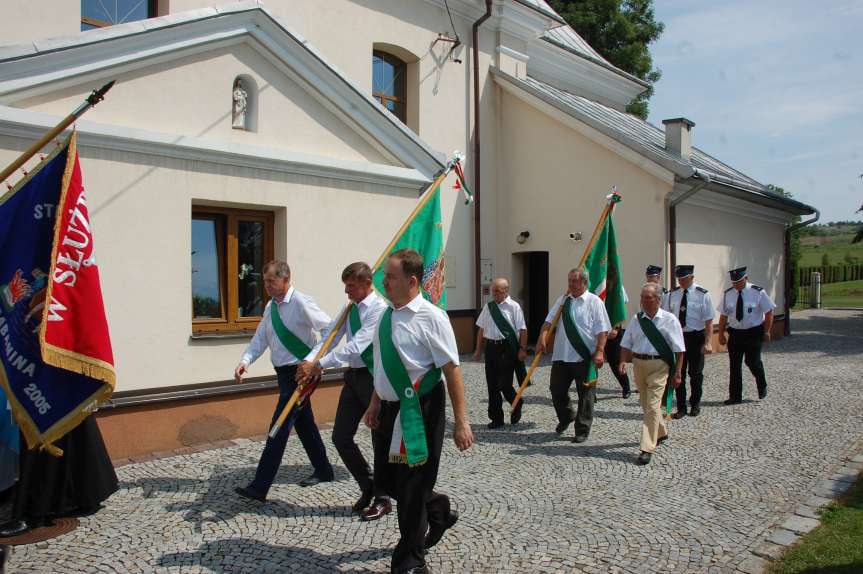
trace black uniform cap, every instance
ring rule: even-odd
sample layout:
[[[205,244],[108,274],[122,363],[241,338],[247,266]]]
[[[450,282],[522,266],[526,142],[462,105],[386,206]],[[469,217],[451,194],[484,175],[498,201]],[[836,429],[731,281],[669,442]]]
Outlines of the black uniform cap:
[[[747,267],[743,267],[737,268],[729,271],[730,279],[734,282],[739,281],[745,277],[746,273]]]
[[[646,269],[645,273],[647,276],[651,276],[660,275],[662,271],[662,267],[661,267],[654,265],[648,265]]]
[[[675,274],[677,278],[684,278],[692,275],[694,271],[694,265],[678,265],[676,267]]]

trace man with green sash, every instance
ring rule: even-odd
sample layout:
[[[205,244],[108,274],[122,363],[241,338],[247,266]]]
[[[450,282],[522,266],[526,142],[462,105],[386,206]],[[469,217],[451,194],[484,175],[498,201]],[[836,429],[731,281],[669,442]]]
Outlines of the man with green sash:
[[[681,372],[685,347],[682,328],[676,316],[660,307],[663,300],[661,286],[654,283],[645,283],[641,290],[640,301],[642,310],[632,317],[621,342],[622,357],[619,369],[621,373],[626,373],[626,363],[632,362],[634,366],[634,376],[642,409],[644,414],[640,447],[641,451],[636,463],[643,465],[649,464],[657,444],[665,441],[669,435],[661,412],[663,395],[669,382],[675,388],[681,384]]]
[[[446,393],[441,382],[441,372],[446,379],[454,416],[453,438],[458,450],[465,450],[473,444],[473,436],[468,420],[455,337],[447,314],[424,298],[421,289],[424,268],[422,257],[413,249],[400,249],[389,256],[384,267],[384,290],[391,303],[380,319],[374,340],[374,392],[364,420],[371,429],[379,429],[381,438],[375,445],[375,481],[396,499],[400,537],[393,554],[390,572],[419,574],[429,572],[425,559],[426,551],[439,542],[445,531],[456,523],[459,515],[452,510],[448,496],[434,491],[440,460],[446,423],[445,412]]]
[[[587,269],[575,268],[568,273],[568,287],[567,294],[558,298],[549,312],[539,336],[538,346],[541,352],[546,352],[548,345],[548,332],[559,309],[563,306],[553,350],[550,389],[553,403],[559,422],[555,430],[559,434],[563,432],[575,420],[575,436],[572,442],[581,443],[587,440],[591,429],[595,400],[597,371],[604,363],[604,349],[611,326],[604,301],[588,290],[589,276]],[[577,411],[573,413],[568,392],[575,380],[578,397]]]
[[[327,353],[317,363],[313,362],[323,344],[323,339],[319,342],[298,369],[299,382],[304,383],[321,376],[323,370],[347,365],[334,422],[332,440],[343,462],[360,487],[361,496],[352,506],[353,512],[362,513],[361,521],[377,520],[391,511],[391,502],[385,492],[374,484],[372,470],[354,439],[359,424],[369,405],[374,388],[372,373],[373,363],[372,341],[377,324],[388,304],[374,291],[372,283],[372,272],[368,264],[356,261],[345,268],[341,276],[349,302],[348,319],[337,333],[332,343],[334,348],[345,335],[347,339],[346,344]],[[372,431],[373,445],[378,439],[378,431]],[[326,330],[328,335],[335,326],[335,321]]]
[[[279,398],[270,427],[274,423],[297,387],[296,378],[297,367],[310,353],[316,342],[315,333],[324,330],[332,319],[318,307],[311,297],[294,289],[291,283],[290,267],[283,261],[270,261],[263,268],[264,287],[271,298],[264,310],[262,319],[234,374],[238,384],[251,364],[269,347],[279,386]],[[280,465],[291,427],[295,427],[304,448],[314,468],[314,473],[300,482],[300,486],[310,486],[333,480],[334,474],[314,418],[310,402],[306,402],[292,417],[294,424],[283,424],[275,437],[268,437],[253,481],[247,487],[238,487],[234,490],[243,497],[264,501]]]
[[[517,383],[520,384],[526,376],[525,366],[527,330],[522,309],[509,295],[509,284],[506,278],[497,278],[491,284],[492,300],[483,309],[476,322],[478,329],[474,357],[478,360],[485,344],[485,373],[489,400],[488,405],[489,429],[500,428],[503,424],[502,396],[511,405],[517,393],[513,385],[513,374],[517,374]],[[521,417],[524,399],[511,414],[510,424],[517,424]]]

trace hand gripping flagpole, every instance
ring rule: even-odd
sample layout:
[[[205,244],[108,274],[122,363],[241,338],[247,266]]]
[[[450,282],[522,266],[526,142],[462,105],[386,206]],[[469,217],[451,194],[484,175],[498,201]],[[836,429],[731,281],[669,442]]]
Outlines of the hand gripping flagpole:
[[[115,81],[112,81],[95,90],[72,112],[40,139],[24,152],[11,164],[0,173],[0,184],[9,177],[54,138],[80,117],[92,107],[103,100],[105,95],[114,85]]]
[[[582,267],[591,251],[600,231],[604,225],[614,206],[619,200],[619,195],[614,187],[613,193],[607,196],[607,202],[603,210],[589,242],[584,251],[581,257],[578,267]],[[514,399],[511,405],[512,411],[516,408],[533,375],[538,365],[543,353],[539,351],[537,351],[532,362],[531,366]],[[553,336],[565,305],[561,305],[555,315],[545,336],[546,344],[548,344]]]
[[[414,209],[396,233],[394,237],[380,255],[372,268],[372,275],[380,268],[387,256],[419,213],[431,199],[436,189],[459,162],[462,156],[455,151],[454,157],[426,189]],[[274,438],[306,390],[304,385],[298,386],[269,432],[269,437]],[[347,319],[351,305],[346,305],[337,322],[324,341],[320,349],[315,356],[313,361],[317,363],[327,352]],[[308,390],[308,394],[314,391],[314,387]],[[314,385],[318,383],[308,383]]]

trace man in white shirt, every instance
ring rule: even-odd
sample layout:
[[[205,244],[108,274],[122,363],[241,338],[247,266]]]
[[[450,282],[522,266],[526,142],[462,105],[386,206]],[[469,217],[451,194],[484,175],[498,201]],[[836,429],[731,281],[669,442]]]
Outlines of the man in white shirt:
[[[467,417],[458,353],[454,334],[447,314],[422,297],[420,289],[424,270],[422,257],[415,250],[403,249],[389,255],[384,268],[384,287],[391,304],[381,317],[374,338],[374,392],[363,421],[371,428],[380,430],[382,440],[375,445],[375,481],[396,499],[400,537],[393,554],[391,572],[420,574],[428,572],[424,556],[458,520],[458,514],[451,510],[449,497],[434,491],[446,424],[445,409],[445,392],[440,380],[441,371],[445,377],[455,419],[453,437],[457,448],[464,451],[473,444],[473,436]]]
[[[770,340],[775,304],[762,287],[749,283],[745,266],[729,271],[732,284],[724,293],[719,308],[719,340],[722,345],[727,345],[730,361],[729,398],[725,401],[726,405],[740,404],[742,400],[742,363],[745,363],[756,380],[759,399],[764,399],[767,395],[766,377],[761,357],[762,342]]]
[[[261,321],[234,374],[236,381],[240,383],[249,366],[269,347],[279,386],[279,399],[271,422],[272,426],[297,387],[295,379],[298,364],[308,356],[316,342],[315,333],[324,329],[331,321],[330,317],[320,309],[311,297],[296,290],[291,285],[290,267],[283,261],[271,261],[263,267],[264,287],[271,298],[265,307]],[[264,501],[281,462],[291,428],[295,427],[305,450],[314,468],[314,473],[300,482],[300,486],[310,486],[333,480],[334,474],[314,418],[310,402],[306,401],[282,426],[274,438],[268,437],[253,480],[248,486],[234,489],[239,494],[247,498]]]
[[[479,360],[485,342],[485,372],[489,401],[488,405],[489,429],[500,428],[503,424],[502,396],[511,405],[517,392],[513,385],[513,375],[519,372],[518,385],[527,376],[523,361],[526,355],[527,330],[521,306],[509,296],[509,281],[504,278],[496,278],[491,285],[492,300],[483,309],[476,322],[478,328],[474,357]],[[524,401],[520,400],[518,405],[511,415],[511,424],[516,424],[520,420]]]
[[[550,379],[550,392],[559,422],[555,430],[559,434],[563,432],[575,420],[575,434],[573,442],[581,443],[587,440],[591,428],[595,401],[596,385],[595,369],[601,368],[604,363],[604,349],[611,326],[604,303],[599,297],[587,290],[589,279],[588,272],[582,268],[574,268],[568,274],[568,287],[567,294],[558,298],[550,310],[539,335],[538,348],[543,354],[548,348],[548,332],[558,310],[564,305],[555,338]],[[577,411],[573,414],[568,391],[575,380],[578,397]]]
[[[677,265],[675,272],[679,286],[671,290],[663,301],[662,308],[677,316],[683,330],[683,335],[686,348],[682,368],[682,382],[676,389],[677,411],[672,417],[679,420],[688,414],[694,417],[700,415],[700,402],[702,395],[704,356],[712,352],[711,342],[713,321],[715,313],[710,295],[707,290],[695,283],[694,265]],[[686,378],[688,372],[691,391],[687,410]]]
[[[669,383],[676,388],[680,385],[684,346],[682,329],[678,320],[674,315],[660,308],[662,297],[661,285],[647,283],[642,287],[640,299],[642,310],[631,318],[621,342],[622,357],[619,371],[625,372],[627,363],[634,362],[634,378],[639,391],[639,398],[644,414],[640,446],[641,451],[636,463],[643,465],[649,464],[657,444],[666,441],[668,434],[661,410],[662,398]]]
[[[341,276],[349,302],[348,317],[332,341],[333,349],[323,356],[317,363],[313,362],[324,343],[321,339],[298,369],[299,381],[304,384],[322,375],[323,370],[347,365],[334,423],[332,439],[343,462],[360,487],[361,495],[352,507],[354,512],[362,513],[362,521],[377,520],[391,511],[391,502],[383,489],[375,487],[372,470],[354,439],[359,424],[368,407],[374,388],[372,339],[379,319],[388,305],[374,290],[372,283],[373,272],[365,262],[355,262],[345,267]],[[335,348],[344,335],[348,342],[342,347]],[[372,431],[372,444],[377,441],[379,432]],[[335,327],[335,320],[326,329],[327,336]]]

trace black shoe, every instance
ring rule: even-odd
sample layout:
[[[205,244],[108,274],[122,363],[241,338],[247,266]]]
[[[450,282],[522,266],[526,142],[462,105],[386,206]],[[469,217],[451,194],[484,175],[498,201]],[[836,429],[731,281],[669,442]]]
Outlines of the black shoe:
[[[632,394],[631,391],[627,390],[622,392],[622,398],[625,399],[629,398],[631,395]]]
[[[587,441],[588,437],[588,435],[576,435],[572,440],[573,443],[582,443]]]
[[[314,486],[326,482],[330,482],[334,480],[334,476],[322,477],[312,473],[312,475],[302,480],[298,484],[302,487],[307,487]]]
[[[684,418],[687,414],[687,412],[678,410],[679,411],[675,412],[672,416],[672,419],[678,420]]]
[[[729,399],[728,399],[724,401],[725,406],[726,405],[734,405],[741,404],[743,400]]]
[[[249,487],[236,487],[235,490],[236,493],[245,498],[262,502],[266,501],[265,495],[262,495],[253,490]]]
[[[689,412],[689,416],[693,417],[697,417],[700,413],[700,406],[698,405],[694,405],[696,406],[692,406]]]
[[[573,421],[575,419],[571,418],[568,418],[570,419],[558,423],[555,430],[556,433],[559,434],[563,433]]]
[[[3,524],[0,528],[0,537],[9,537],[18,536],[27,532],[32,528],[25,520],[14,520]]]
[[[670,435],[666,435],[657,439],[657,445],[658,445],[668,440],[669,436]]]
[[[505,425],[503,421],[493,421],[487,424],[487,428],[490,430],[496,429],[501,427]]]
[[[458,520],[459,516],[457,512],[451,510],[448,517],[443,525],[430,525],[429,530],[425,539],[424,546],[425,549],[429,549],[434,546],[439,542],[446,530],[455,525]]]
[[[636,460],[636,464],[641,465],[646,465],[650,463],[652,457],[651,453],[645,452],[643,450]]]
[[[512,412],[510,418],[510,424],[514,425],[518,423],[521,419],[522,415],[522,409],[524,404],[524,400],[520,398],[518,405]]]
[[[362,514],[361,521],[373,521],[381,518],[392,511],[392,507],[391,502],[387,499],[381,499],[376,501]]]
[[[759,399],[765,399],[767,396],[767,389],[766,387],[762,389],[759,389],[758,391],[758,395]]]
[[[352,506],[352,511],[355,513],[362,513],[369,505],[372,501],[373,497],[373,494],[371,489],[362,492],[361,496],[357,500]]]

